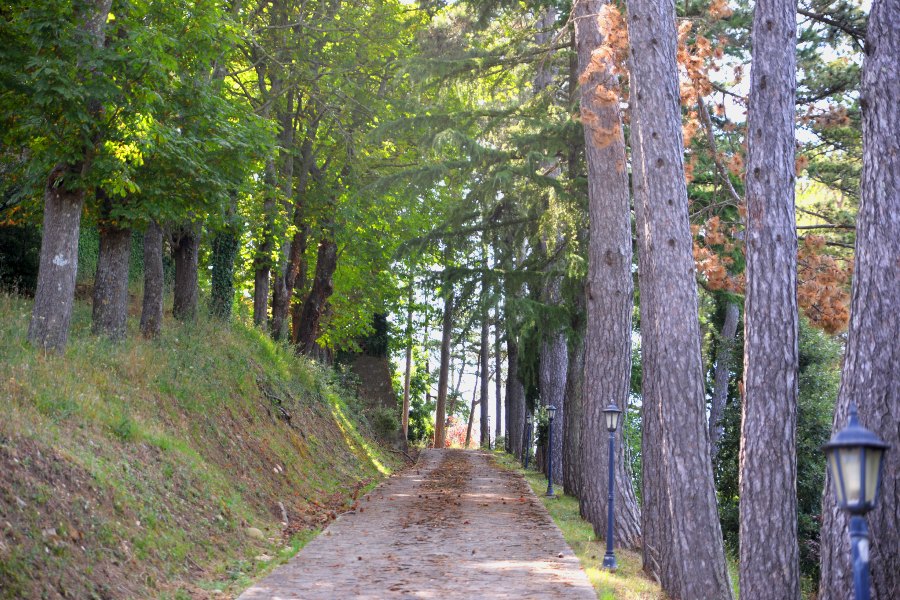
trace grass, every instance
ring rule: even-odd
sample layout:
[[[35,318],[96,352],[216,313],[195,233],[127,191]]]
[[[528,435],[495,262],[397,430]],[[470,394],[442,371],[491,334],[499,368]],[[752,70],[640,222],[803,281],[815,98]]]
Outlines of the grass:
[[[25,298],[0,293],[0,401],[5,409],[0,424],[0,578],[0,598],[37,597],[45,594],[78,597],[205,597],[203,589],[235,592],[295,553],[327,522],[330,513],[352,502],[356,484],[363,479],[375,483],[397,466],[397,459],[374,443],[365,421],[354,409],[359,403],[340,387],[330,370],[299,357],[250,326],[200,318],[186,325],[167,321],[158,341],[141,340],[135,319],[130,319],[128,339],[116,344],[90,334],[90,305],[76,301],[68,350],[63,357],[42,354],[24,341],[32,304]],[[292,535],[283,539],[279,503],[283,503],[291,516]],[[264,531],[264,540],[252,539],[245,533],[250,526]]]
[[[600,600],[662,600],[667,597],[656,582],[646,577],[641,569],[641,556],[637,552],[621,549],[615,549],[618,567],[615,573],[602,569],[602,560],[605,553],[605,542],[598,540],[590,523],[581,518],[577,498],[559,493],[553,497],[546,497],[547,479],[542,473],[532,470],[524,470],[513,457],[503,452],[496,452],[495,456],[499,465],[523,475],[562,532],[565,539],[580,561]]]

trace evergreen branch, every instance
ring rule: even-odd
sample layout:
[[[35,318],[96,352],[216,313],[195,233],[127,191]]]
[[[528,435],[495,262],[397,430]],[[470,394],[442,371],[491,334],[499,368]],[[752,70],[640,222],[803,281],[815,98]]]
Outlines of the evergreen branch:
[[[716,140],[715,140],[711,118],[706,106],[702,98],[698,96],[698,105],[700,118],[703,123],[711,153],[717,171],[730,196],[736,205],[741,205],[742,199],[733,186],[730,179],[730,175],[722,162],[717,150]]]
[[[862,50],[865,38],[865,31],[859,29],[850,24],[825,15],[806,10],[798,7],[797,13],[822,24],[835,28],[849,35],[857,46]]]

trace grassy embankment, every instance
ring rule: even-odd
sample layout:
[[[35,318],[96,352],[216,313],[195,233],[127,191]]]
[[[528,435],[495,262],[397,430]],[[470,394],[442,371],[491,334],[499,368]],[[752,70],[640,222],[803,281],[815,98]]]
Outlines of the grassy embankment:
[[[504,452],[496,452],[497,461],[501,466],[521,473],[544,505],[562,532],[565,539],[579,559],[600,600],[662,600],[667,597],[656,582],[648,578],[641,569],[641,556],[637,552],[616,548],[618,569],[614,574],[601,568],[606,549],[604,541],[597,539],[591,525],[580,516],[578,500],[572,496],[564,495],[558,490],[555,497],[546,497],[547,479],[542,473],[532,470],[524,470],[514,458]]]
[[[179,598],[228,597],[293,554],[347,504],[397,466],[395,456],[383,453],[356,419],[355,401],[342,392],[330,372],[295,356],[252,328],[203,320],[184,325],[168,322],[159,341],[140,340],[131,321],[128,339],[116,345],[89,334],[90,306],[77,302],[68,352],[63,357],[45,356],[25,343],[31,301],[0,293],[0,403],[0,598],[65,597],[127,598],[138,597]],[[281,504],[287,512],[289,524],[285,529]]]

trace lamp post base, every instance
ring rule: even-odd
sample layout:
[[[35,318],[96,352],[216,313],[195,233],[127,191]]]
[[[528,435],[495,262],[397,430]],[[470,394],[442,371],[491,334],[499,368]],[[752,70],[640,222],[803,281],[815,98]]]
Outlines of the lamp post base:
[[[616,558],[614,554],[609,552],[605,554],[602,565],[604,569],[607,569],[614,572],[617,570],[617,563]]]
[[[550,485],[547,490],[545,494],[545,496],[550,497],[554,497],[555,495],[552,485]]]

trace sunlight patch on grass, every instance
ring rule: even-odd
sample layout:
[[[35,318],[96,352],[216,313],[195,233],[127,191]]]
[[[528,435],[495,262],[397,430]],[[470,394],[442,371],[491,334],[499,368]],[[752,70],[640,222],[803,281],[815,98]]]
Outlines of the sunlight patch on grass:
[[[566,541],[575,553],[593,586],[600,600],[663,600],[667,598],[656,582],[645,576],[641,568],[641,555],[637,552],[621,549],[615,550],[619,570],[614,573],[602,568],[602,562],[605,551],[605,542],[596,538],[592,526],[580,517],[578,500],[571,496],[563,495],[558,489],[553,497],[546,497],[547,481],[543,474],[532,470],[525,471],[512,456],[501,452],[494,453],[498,465],[522,474],[562,532]]]
[[[373,448],[359,433],[354,424],[345,413],[343,402],[337,394],[327,393],[325,395],[331,407],[331,411],[339,428],[344,436],[346,442],[353,452],[358,454],[362,452],[376,469],[381,474],[387,476],[392,471],[379,460],[378,454]]]

